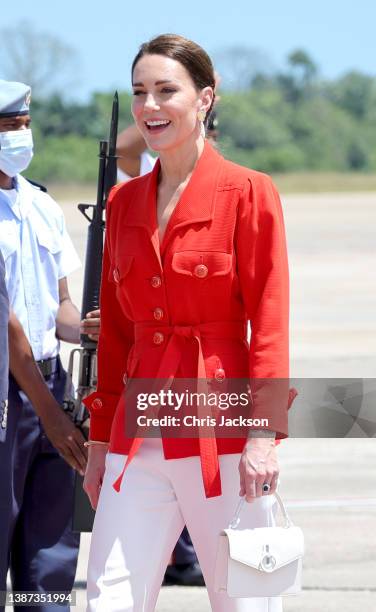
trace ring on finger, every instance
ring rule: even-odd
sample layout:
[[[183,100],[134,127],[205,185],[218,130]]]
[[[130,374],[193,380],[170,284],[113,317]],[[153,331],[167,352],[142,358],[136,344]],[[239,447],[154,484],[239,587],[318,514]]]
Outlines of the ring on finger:
[[[264,483],[262,486],[263,495],[264,494],[268,494],[270,492],[271,486],[269,483]]]

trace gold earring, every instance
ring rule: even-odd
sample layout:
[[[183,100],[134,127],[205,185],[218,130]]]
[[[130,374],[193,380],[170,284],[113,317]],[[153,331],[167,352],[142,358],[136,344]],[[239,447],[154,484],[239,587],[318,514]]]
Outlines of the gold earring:
[[[197,116],[199,120],[199,121],[204,122],[206,115],[206,111],[202,109],[198,112]]]

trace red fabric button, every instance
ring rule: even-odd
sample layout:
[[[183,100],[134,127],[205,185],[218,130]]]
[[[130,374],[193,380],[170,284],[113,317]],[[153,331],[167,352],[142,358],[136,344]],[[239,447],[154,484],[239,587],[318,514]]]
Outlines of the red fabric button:
[[[160,276],[153,276],[151,279],[151,285],[153,288],[157,288],[161,286],[162,282]]]
[[[153,336],[153,340],[154,344],[158,345],[162,343],[164,341],[164,337],[163,333],[159,332],[155,332]]]
[[[223,368],[218,368],[215,372],[215,379],[220,382],[222,382],[225,378],[225,372]]]
[[[200,264],[196,266],[194,270],[194,274],[199,278],[205,278],[208,274],[208,270],[207,266],[203,264]]]
[[[98,409],[102,407],[103,406],[103,402],[98,398],[97,398],[92,401],[92,406],[94,409]]]
[[[163,318],[164,314],[163,309],[158,307],[156,307],[153,313],[154,319],[159,320],[160,320]]]
[[[120,279],[120,276],[118,268],[115,268],[113,272],[113,277],[116,283],[118,283]]]

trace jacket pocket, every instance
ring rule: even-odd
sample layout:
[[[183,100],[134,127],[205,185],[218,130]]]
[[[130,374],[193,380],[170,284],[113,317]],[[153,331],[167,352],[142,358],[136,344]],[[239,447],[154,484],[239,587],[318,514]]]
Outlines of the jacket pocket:
[[[215,353],[205,357],[205,365],[207,376],[208,378],[212,378],[219,382],[222,382],[231,379],[235,379],[248,378],[249,374],[249,356],[247,351],[241,348],[240,344],[234,343],[234,348],[232,351],[227,347],[225,351],[220,350]]]
[[[39,247],[48,251],[54,255],[58,253],[62,250],[62,239],[60,235],[55,234],[48,228],[41,225],[37,225],[35,229],[38,243]]]
[[[111,263],[108,276],[108,280],[117,284],[118,284],[129,274],[132,264],[134,257],[133,255],[123,255],[117,258]]]
[[[202,280],[209,279],[218,276],[223,276],[230,273],[232,266],[232,255],[226,252],[210,251],[182,251],[174,253],[172,261],[172,268],[176,273],[185,275]]]
[[[7,235],[2,235],[0,245],[2,254],[5,262],[6,262],[8,258],[14,254],[17,250],[17,237],[15,233],[10,233]]]

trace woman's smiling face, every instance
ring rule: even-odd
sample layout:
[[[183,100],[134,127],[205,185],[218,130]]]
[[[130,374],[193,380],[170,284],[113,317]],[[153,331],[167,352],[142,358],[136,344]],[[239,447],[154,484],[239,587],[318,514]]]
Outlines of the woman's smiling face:
[[[213,92],[209,86],[198,92],[190,75],[181,63],[171,58],[162,55],[152,54],[145,54],[136,64],[133,74],[133,92],[132,113],[136,124],[147,142],[148,147],[156,151],[164,151],[176,148],[189,139],[196,139],[200,133],[200,128],[197,114],[201,109],[208,110],[210,106]]]

